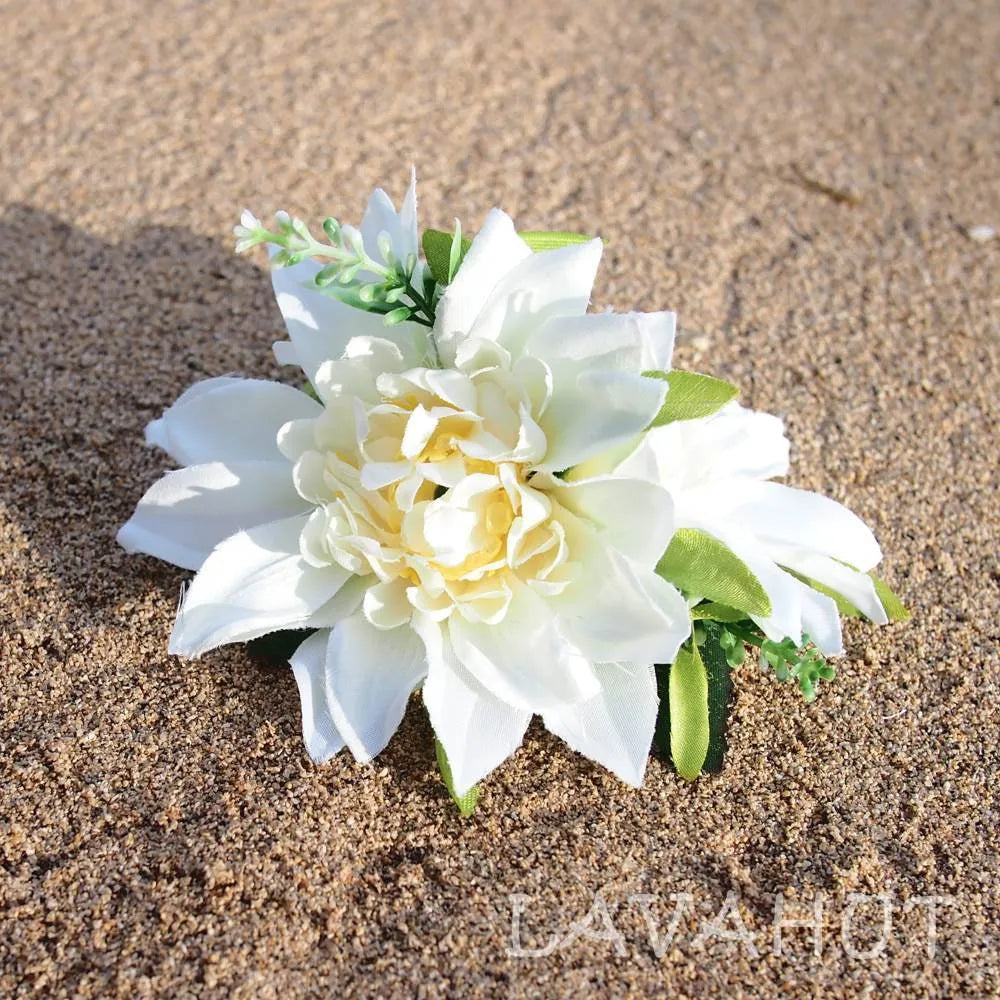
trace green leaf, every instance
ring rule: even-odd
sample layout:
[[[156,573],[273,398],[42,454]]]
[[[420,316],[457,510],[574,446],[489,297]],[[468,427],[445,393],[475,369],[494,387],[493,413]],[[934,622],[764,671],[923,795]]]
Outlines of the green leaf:
[[[422,246],[429,269],[439,285],[446,286],[457,271],[472,242],[470,239],[460,237],[459,242],[457,260],[453,255],[454,234],[434,229],[426,229],[422,236]]]
[[[697,646],[693,643],[681,647],[670,670],[669,683],[670,748],[675,768],[680,775],[688,780],[694,780],[700,774],[708,753],[710,738],[707,673]]]
[[[690,610],[692,618],[698,620],[709,620],[718,622],[731,623],[745,621],[747,616],[745,612],[717,602],[708,601],[699,604]]]
[[[669,387],[663,406],[650,426],[655,427],[676,421],[693,419],[711,415],[739,395],[739,389],[730,383],[712,376],[679,370],[673,370],[669,372],[649,371],[643,373],[646,377],[659,379],[667,382]]]
[[[476,807],[480,793],[480,785],[474,785],[462,795],[456,794],[451,769],[443,746],[440,741],[435,738],[435,746],[437,759],[442,778],[448,790],[450,796],[457,806],[462,816],[466,818],[471,816]]]
[[[709,742],[703,770],[716,774],[722,770],[726,741],[726,734],[732,689],[731,670],[727,653],[721,642],[723,627],[713,622],[704,622],[705,640],[699,650],[706,670],[708,690],[708,710]]]
[[[710,535],[696,529],[684,528],[677,530],[656,568],[658,574],[687,593],[743,611],[747,615],[769,616],[772,610],[770,599],[757,578],[741,560],[725,545]]]
[[[888,617],[891,622],[902,622],[910,620],[911,615],[900,599],[887,584],[873,573],[868,572],[875,586],[876,593],[884,608]]]
[[[315,630],[311,629],[285,630],[270,633],[247,642],[247,652],[255,658],[273,663],[284,663],[288,661],[302,642],[312,635]]]
[[[579,233],[560,231],[524,231],[517,233],[531,250],[537,252],[558,249],[565,246],[585,243],[590,241],[593,237]]]

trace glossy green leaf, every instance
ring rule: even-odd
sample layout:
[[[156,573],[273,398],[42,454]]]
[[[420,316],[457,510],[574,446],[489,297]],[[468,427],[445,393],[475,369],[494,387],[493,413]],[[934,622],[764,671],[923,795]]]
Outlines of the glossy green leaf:
[[[578,233],[561,231],[524,231],[517,233],[531,250],[537,252],[558,249],[565,246],[585,243],[594,238],[587,235]]]
[[[474,785],[462,795],[456,794],[451,769],[443,746],[440,741],[435,738],[435,745],[437,760],[442,777],[450,796],[457,806],[462,816],[466,818],[470,817],[476,808],[480,792],[480,785]]]
[[[670,669],[669,682],[670,738],[671,755],[677,772],[687,780],[694,780],[700,774],[708,753],[710,738],[707,673],[697,645],[682,646]]]
[[[766,616],[771,614],[771,602],[761,583],[745,564],[725,545],[710,535],[696,529],[683,528],[677,530],[655,569],[659,575],[685,592],[753,615]]]
[[[673,370],[668,372],[648,371],[643,373],[646,377],[659,379],[667,382],[669,387],[663,406],[650,426],[655,427],[676,421],[694,419],[711,415],[739,395],[739,389],[730,383],[712,376],[691,372]]]
[[[876,593],[882,603],[890,622],[901,622],[910,620],[911,615],[900,599],[887,584],[873,573],[868,572],[875,586]]]

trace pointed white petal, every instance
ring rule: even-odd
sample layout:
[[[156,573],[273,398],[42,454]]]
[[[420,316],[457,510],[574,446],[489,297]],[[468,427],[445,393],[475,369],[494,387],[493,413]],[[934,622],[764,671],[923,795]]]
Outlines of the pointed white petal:
[[[605,476],[576,482],[565,482],[555,479],[549,494],[567,509],[591,522],[600,531],[601,539],[644,568],[653,569],[666,549],[674,532],[673,504],[669,494],[657,484],[641,480]]]
[[[597,693],[599,686],[590,663],[576,652],[559,633],[548,603],[526,585],[515,581],[507,614],[498,625],[467,621],[461,614],[452,614],[448,627],[454,650],[460,662],[487,690],[512,706],[526,711],[541,711],[558,704],[583,700]]]
[[[517,234],[511,218],[498,209],[492,209],[466,255],[456,277],[448,287],[438,306],[435,333],[443,361],[447,364],[452,364],[459,343],[467,337],[476,319],[499,280],[520,262],[531,256],[531,251]]]
[[[520,355],[530,334],[547,319],[566,316],[580,316],[586,312],[603,248],[600,238],[583,243],[533,254],[523,260],[502,277],[490,293],[473,324],[470,335],[489,340],[495,340],[515,357]]]
[[[772,552],[746,531],[728,526],[723,529],[706,524],[701,527],[728,545],[758,579],[767,593],[772,605],[772,613],[768,616],[751,616],[769,638],[778,642],[787,637],[800,644],[804,641],[805,632],[825,655],[838,655],[843,652],[839,614],[833,600],[815,591],[777,566],[772,559]]]
[[[595,532],[578,519],[564,512],[559,518],[565,527],[570,557],[583,566],[580,575],[560,594],[549,599],[550,608],[559,616],[560,631],[592,662],[617,662],[622,659],[646,663],[671,663],[678,648],[691,631],[687,604],[677,589],[649,570],[643,570],[603,542]]]
[[[803,633],[809,637],[823,654],[827,656],[843,655],[844,650],[842,640],[841,624],[838,609],[832,598],[817,592],[797,581],[793,581],[803,588],[802,601],[802,621]]]
[[[778,641],[788,637],[801,642],[802,626],[802,584],[775,564],[768,549],[760,544],[751,533],[732,523],[709,520],[679,520],[678,527],[692,527],[706,532],[728,546],[756,577],[767,594],[772,606],[771,616],[753,618],[769,638]]]
[[[595,664],[595,670],[601,683],[601,692],[586,702],[557,707],[544,713],[545,727],[564,740],[571,748],[606,767],[627,784],[637,787],[642,783],[656,721],[658,701],[654,670],[648,665],[623,662]]]
[[[241,530],[306,512],[308,506],[297,493],[292,482],[292,466],[286,461],[265,462],[261,461],[196,465],[168,473],[151,487],[139,502],[133,516],[118,532],[117,541],[128,551],[148,554],[188,569],[198,569],[214,548],[229,536]]]
[[[320,629],[301,644],[289,660],[300,695],[303,740],[310,758],[317,764],[324,764],[345,746],[327,707],[325,680],[326,668],[326,652],[330,632]]]
[[[573,380],[555,378],[553,396],[539,423],[548,442],[545,459],[536,466],[544,471],[559,472],[616,447],[630,442],[645,430],[658,413],[665,395],[666,385],[663,381],[614,371],[584,371]]]
[[[384,748],[402,720],[410,694],[427,672],[423,645],[409,626],[386,630],[373,627],[360,612],[340,622],[332,631],[328,647],[326,681],[329,709],[338,729],[355,758],[360,762],[367,763]]]
[[[886,624],[888,620],[884,607],[876,592],[873,581],[868,574],[856,571],[834,559],[800,549],[790,549],[774,555],[778,563],[824,585],[845,598],[853,604],[875,624]]]
[[[320,405],[304,393],[284,384],[260,380],[225,378],[208,380],[188,390],[158,419],[147,425],[146,442],[161,447],[177,461],[185,465],[215,462],[268,461],[282,459],[277,443],[278,430],[288,421],[317,416],[323,411]]]
[[[386,263],[378,244],[379,235],[384,232],[389,237],[393,250],[397,252],[403,249],[399,216],[391,199],[383,189],[377,188],[371,193],[360,227],[366,251],[372,259],[380,263]],[[401,259],[405,262],[405,250]]]
[[[417,209],[417,177],[415,167],[411,167],[411,180],[399,212],[401,239],[400,249],[406,249],[407,253],[419,253],[419,235]]]
[[[638,374],[647,369],[643,367],[643,339],[637,314],[605,313],[555,315],[533,327],[524,345],[525,353],[544,362],[552,371],[558,392],[558,381],[585,370],[616,371]]]
[[[299,537],[309,515],[301,515],[258,526],[236,534],[222,542],[205,561],[187,591],[170,639],[169,650],[171,654],[194,658],[213,648],[229,643],[246,641],[276,630],[311,627],[314,613],[322,608],[337,592],[351,574],[338,566],[318,568],[307,564],[299,552]]]
[[[732,403],[709,417],[674,422],[651,430],[635,451],[615,468],[616,474],[646,478],[652,476],[670,491],[679,505],[686,501],[683,494],[698,487],[725,483],[721,491],[730,496],[738,496],[745,479],[765,479],[788,474],[789,445],[780,419],[770,414],[752,411]],[[691,504],[697,508],[699,500],[693,499]]]
[[[512,754],[521,743],[531,716],[529,711],[516,709],[492,695],[459,663],[452,648],[447,628],[424,616],[415,616],[414,626],[425,643],[428,671],[422,694],[435,734],[445,749],[457,794],[463,794]]]
[[[739,491],[724,498],[716,496],[717,508],[711,513],[732,520],[755,534],[762,544],[810,550],[837,559],[863,571],[869,570],[881,560],[881,550],[871,531],[857,515],[835,501],[819,494],[771,482],[742,483]]]
[[[404,264],[409,254],[418,252],[418,239],[416,205],[416,172],[411,170],[411,181],[402,205],[398,214],[391,199],[383,189],[376,189],[370,197],[360,227],[367,253],[377,262],[386,263],[378,245],[378,237],[384,231],[389,237],[393,252],[398,262]]]
[[[672,355],[674,346],[676,326],[676,315],[672,312],[658,312],[654,313],[631,313],[637,322],[642,336],[642,371],[669,371],[672,363]]]

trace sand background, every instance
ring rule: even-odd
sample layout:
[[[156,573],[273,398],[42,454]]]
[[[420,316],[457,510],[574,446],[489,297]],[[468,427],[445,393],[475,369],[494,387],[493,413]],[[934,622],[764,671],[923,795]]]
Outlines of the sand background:
[[[908,996],[997,996],[998,392],[998,242],[971,241],[966,226],[1000,223],[1000,11],[991,3],[472,3],[458,5],[42,2],[0,4],[0,477],[0,994],[7,996]],[[168,460],[141,446],[142,427],[193,380],[227,372],[275,376],[270,344],[282,331],[261,259],[234,258],[229,231],[242,206],[358,221],[366,193],[378,182],[401,195],[412,161],[421,173],[421,222],[445,228],[456,214],[473,231],[491,205],[502,204],[524,228],[596,230],[608,241],[594,306],[677,309],[683,329],[676,363],[710,370],[743,385],[747,402],[785,416],[793,442],[793,482],[845,500],[874,526],[886,552],[883,573],[913,608],[914,623],[880,630],[850,625],[838,677],[812,706],[749,666],[739,673],[726,772],[688,785],[656,761],[635,793],[533,725],[524,748],[489,780],[477,816],[463,823],[438,784],[427,723],[417,702],[378,766],[311,766],[302,748],[291,672],[254,663],[237,647],[185,664],[165,654],[182,571],[117,550],[112,535]],[[598,889],[623,940],[568,940],[546,958],[511,958],[513,894],[525,894],[522,945],[537,948],[590,913]],[[880,955],[853,958],[840,936],[852,893],[887,895],[893,926]],[[806,914],[825,892],[822,952],[799,930],[773,955],[773,901],[784,894]],[[757,947],[694,937],[732,892]],[[653,953],[636,892],[664,932],[680,891],[695,897],[665,955]],[[882,912],[869,901],[847,923],[855,952],[878,943]],[[930,958],[925,908],[902,904],[922,895],[948,895]]]

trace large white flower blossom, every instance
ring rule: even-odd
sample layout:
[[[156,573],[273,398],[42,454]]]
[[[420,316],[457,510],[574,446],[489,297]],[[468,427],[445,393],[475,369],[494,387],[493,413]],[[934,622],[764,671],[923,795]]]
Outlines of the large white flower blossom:
[[[788,473],[789,446],[780,418],[731,403],[710,417],[674,422],[649,431],[630,455],[614,467],[615,474],[661,484],[672,496],[676,528],[700,529],[728,546],[758,579],[772,602],[770,616],[751,616],[769,638],[779,641],[788,636],[801,645],[805,633],[825,655],[843,654],[840,619],[836,601],[801,582],[805,577],[844,597],[874,623],[885,624],[888,618],[868,571],[881,560],[881,550],[871,531],[857,516],[831,498],[768,480]]]
[[[184,466],[153,485],[119,535],[121,545],[197,570],[177,617],[169,650],[187,657],[286,628],[316,628],[290,660],[300,692],[306,747],[315,761],[324,762],[345,745],[361,761],[369,761],[387,745],[416,686],[450,762],[456,792],[470,788],[518,747],[533,713],[552,731],[632,785],[642,781],[658,708],[652,664],[671,662],[691,629],[686,602],[654,569],[676,526],[670,493],[660,483],[619,472],[571,482],[556,474],[632,441],[648,427],[663,403],[665,384],[640,372],[668,368],[673,344],[673,314],[586,314],[601,249],[600,240],[533,255],[504,213],[493,211],[439,305],[433,337],[444,368],[427,368],[426,331],[411,322],[387,329],[378,317],[352,309],[305,286],[311,264],[275,271],[274,282],[290,340],[275,347],[279,360],[301,366],[320,400],[278,383],[230,378],[212,379],[192,387],[147,430],[147,438]],[[378,196],[368,208],[366,242],[388,232],[396,259],[416,248],[415,199],[409,196],[400,216]]]

